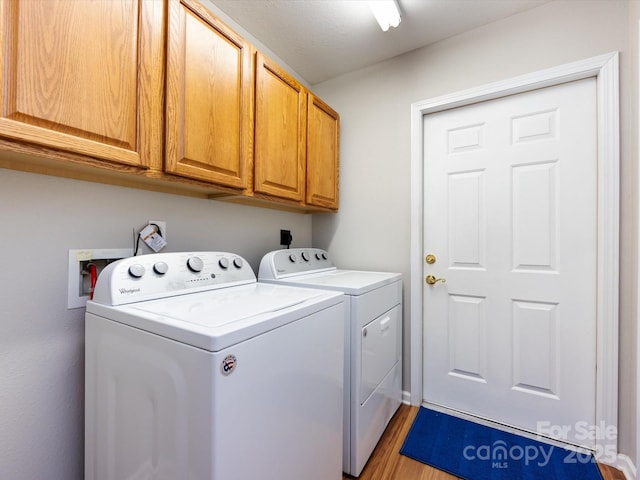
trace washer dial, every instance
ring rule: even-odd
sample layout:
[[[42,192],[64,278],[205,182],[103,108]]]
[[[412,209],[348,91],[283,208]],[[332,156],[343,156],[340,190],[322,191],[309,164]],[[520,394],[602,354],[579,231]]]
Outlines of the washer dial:
[[[144,266],[140,264],[134,264],[129,267],[128,271],[130,275],[131,276],[135,278],[140,278],[144,275],[146,270]]]
[[[197,273],[201,271],[202,271],[204,265],[202,260],[200,257],[194,256],[195,257],[190,257],[187,261],[187,265],[189,269],[193,272]]]
[[[167,263],[163,262],[158,262],[154,264],[153,268],[154,272],[160,275],[162,275],[166,274],[168,270],[168,266]]]

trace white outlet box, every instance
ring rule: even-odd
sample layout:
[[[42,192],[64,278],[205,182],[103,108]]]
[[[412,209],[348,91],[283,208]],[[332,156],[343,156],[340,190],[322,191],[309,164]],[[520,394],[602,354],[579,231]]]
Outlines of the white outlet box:
[[[87,273],[83,274],[84,266],[91,261],[98,267],[98,274],[106,264],[119,259],[133,256],[133,248],[123,248],[121,249],[75,249],[69,250],[68,263],[68,309],[80,308],[85,307],[86,302],[89,298],[87,282],[88,282]]]

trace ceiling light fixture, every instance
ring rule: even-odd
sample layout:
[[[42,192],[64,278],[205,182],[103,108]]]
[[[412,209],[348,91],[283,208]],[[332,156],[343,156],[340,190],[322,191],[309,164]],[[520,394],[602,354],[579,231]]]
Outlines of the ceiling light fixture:
[[[368,4],[380,26],[383,31],[388,31],[390,27],[397,27],[401,21],[400,11],[396,0],[370,0]]]

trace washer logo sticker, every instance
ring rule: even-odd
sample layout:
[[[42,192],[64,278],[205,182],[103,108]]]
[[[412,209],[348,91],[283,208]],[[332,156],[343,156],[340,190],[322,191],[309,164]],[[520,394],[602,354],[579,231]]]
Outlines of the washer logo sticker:
[[[226,376],[230,375],[235,369],[237,362],[237,358],[233,355],[229,355],[224,358],[224,359],[221,364],[221,373]]]

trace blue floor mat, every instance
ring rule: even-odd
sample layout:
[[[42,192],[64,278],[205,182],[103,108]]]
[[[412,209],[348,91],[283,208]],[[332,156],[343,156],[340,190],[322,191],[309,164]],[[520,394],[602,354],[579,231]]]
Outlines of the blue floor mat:
[[[470,480],[603,480],[595,459],[592,454],[583,454],[513,434],[421,407],[400,451],[404,455],[459,477]]]

